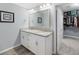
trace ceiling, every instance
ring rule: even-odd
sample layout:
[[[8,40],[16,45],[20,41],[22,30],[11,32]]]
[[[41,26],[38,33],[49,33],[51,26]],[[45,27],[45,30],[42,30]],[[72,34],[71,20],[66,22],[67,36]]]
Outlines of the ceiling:
[[[67,3],[53,3],[58,6],[64,11],[68,11],[76,9],[79,9],[79,4]],[[44,3],[15,3],[15,4],[24,8],[28,10],[39,6],[43,4]]]
[[[66,11],[75,10],[75,9],[79,10],[79,4],[69,3],[63,3],[65,4],[58,6],[65,12]]]
[[[15,4],[24,8],[28,10],[36,7],[41,5],[43,3],[15,3]]]

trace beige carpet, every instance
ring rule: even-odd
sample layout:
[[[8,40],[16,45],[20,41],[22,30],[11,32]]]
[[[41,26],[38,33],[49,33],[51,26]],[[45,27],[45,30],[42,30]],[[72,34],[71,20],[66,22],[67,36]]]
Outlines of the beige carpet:
[[[79,39],[71,38],[64,38],[61,45],[60,49],[59,54],[64,55],[79,55]]]

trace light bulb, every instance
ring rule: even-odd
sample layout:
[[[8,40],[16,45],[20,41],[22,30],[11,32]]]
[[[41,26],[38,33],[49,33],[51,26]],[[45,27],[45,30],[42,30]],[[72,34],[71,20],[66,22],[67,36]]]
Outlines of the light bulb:
[[[50,6],[50,4],[45,4],[48,6]]]
[[[39,7],[42,8],[42,6]]]
[[[46,7],[45,3],[43,6],[44,7]]]
[[[34,11],[34,9],[31,9],[31,11]]]

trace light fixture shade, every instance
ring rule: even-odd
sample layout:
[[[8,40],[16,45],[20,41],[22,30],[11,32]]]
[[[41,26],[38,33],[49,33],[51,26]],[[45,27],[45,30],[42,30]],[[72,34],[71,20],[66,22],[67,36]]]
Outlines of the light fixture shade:
[[[51,4],[49,3],[45,4],[44,4],[40,6],[40,10],[42,10],[47,9],[51,7]]]
[[[48,7],[51,5],[49,3],[45,5]]]

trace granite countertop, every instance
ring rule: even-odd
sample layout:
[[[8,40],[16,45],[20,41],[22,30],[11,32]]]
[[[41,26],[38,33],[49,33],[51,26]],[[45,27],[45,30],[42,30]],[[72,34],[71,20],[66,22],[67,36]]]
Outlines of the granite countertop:
[[[46,36],[44,37],[51,35],[53,33],[50,31],[43,31],[35,29],[27,29],[23,28],[22,30],[21,28],[21,31],[30,33],[42,36]]]

